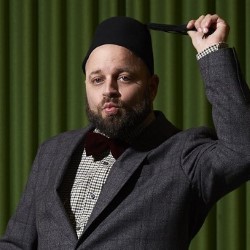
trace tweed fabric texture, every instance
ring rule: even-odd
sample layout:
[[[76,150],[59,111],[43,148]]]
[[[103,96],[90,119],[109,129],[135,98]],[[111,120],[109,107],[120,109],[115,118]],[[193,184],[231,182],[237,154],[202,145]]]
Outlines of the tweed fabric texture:
[[[191,241],[201,227],[209,211],[220,198],[250,179],[250,154],[249,150],[250,140],[250,91],[241,74],[235,51],[231,49],[222,49],[209,54],[198,61],[203,79],[205,84],[206,94],[212,106],[213,112],[213,119],[216,131],[203,127],[180,131],[169,122],[162,113],[156,111],[156,120],[149,125],[114,164],[110,171],[94,208],[80,238],[78,238],[69,220],[61,199],[60,194],[66,172],[77,169],[81,160],[83,149],[80,144],[84,141],[86,134],[92,127],[62,134],[47,141],[40,147],[25,191],[16,212],[9,223],[5,235],[0,241],[0,250],[35,249],[78,250],[82,249],[105,250],[115,250],[119,249],[134,250],[157,249],[188,250]],[[78,157],[72,157],[78,147],[82,150]]]

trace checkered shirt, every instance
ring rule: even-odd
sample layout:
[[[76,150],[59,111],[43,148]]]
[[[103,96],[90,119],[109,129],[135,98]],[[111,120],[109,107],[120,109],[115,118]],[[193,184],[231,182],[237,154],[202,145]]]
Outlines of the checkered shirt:
[[[84,149],[81,161],[79,165],[71,191],[70,199],[71,209],[75,219],[75,226],[76,232],[78,237],[80,237],[85,227],[95,205],[112,166],[114,164],[115,160],[110,152],[107,156],[100,160],[96,160],[91,156],[86,156],[86,153]]]
[[[72,157],[71,162],[65,174],[63,182],[60,187],[59,191],[63,204],[68,215],[71,223],[75,230],[78,237],[79,238],[82,234],[90,216],[95,205],[101,192],[102,188],[115,161],[110,151],[104,152],[102,156],[98,159],[94,159],[93,156],[86,156],[86,152],[83,149],[84,146],[81,144],[76,151]]]

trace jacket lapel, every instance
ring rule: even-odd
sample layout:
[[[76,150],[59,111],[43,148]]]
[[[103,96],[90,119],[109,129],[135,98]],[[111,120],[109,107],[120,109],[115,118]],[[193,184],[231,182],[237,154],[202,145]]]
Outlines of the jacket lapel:
[[[69,166],[70,161],[73,154],[76,149],[82,141],[84,136],[88,130],[82,131],[84,130],[78,130],[75,134],[63,139],[61,142],[58,153],[55,153],[55,157],[51,162],[51,167],[52,171],[50,179],[50,188],[53,192],[48,192],[47,197],[47,205],[49,206],[48,211],[51,211],[52,215],[55,219],[55,221],[58,225],[58,227],[62,229],[62,233],[64,233],[71,241],[75,242],[77,241],[77,237],[66,212],[64,205],[59,195],[59,189],[68,166]]]

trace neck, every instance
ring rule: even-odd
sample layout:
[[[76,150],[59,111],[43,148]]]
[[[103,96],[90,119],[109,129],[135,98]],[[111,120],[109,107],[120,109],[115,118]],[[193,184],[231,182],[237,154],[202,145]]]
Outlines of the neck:
[[[146,117],[146,118],[141,125],[143,128],[147,127],[149,124],[155,120],[155,115],[153,111]]]

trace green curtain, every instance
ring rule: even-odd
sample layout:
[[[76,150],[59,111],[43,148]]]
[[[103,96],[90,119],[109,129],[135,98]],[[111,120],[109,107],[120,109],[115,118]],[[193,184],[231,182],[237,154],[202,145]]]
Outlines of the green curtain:
[[[248,82],[250,82],[250,71],[246,68],[250,66],[250,16],[250,0],[144,0],[0,0],[0,235],[4,232],[8,220],[15,209],[25,185],[38,145],[46,139],[63,131],[85,126],[88,122],[85,115],[84,78],[81,69],[81,62],[91,40],[95,26],[105,18],[117,15],[125,15],[133,17],[143,22],[154,22],[180,24],[206,13],[217,13],[228,21],[231,27],[229,44],[237,49],[242,68]],[[188,36],[182,36],[152,31],[156,71],[160,78],[159,92],[155,104],[155,109],[161,109],[171,121],[180,128],[184,129],[202,125],[212,126],[211,109],[204,95],[204,91],[195,56],[195,51]],[[250,249],[250,189],[249,184],[245,184],[226,196],[213,208],[200,232],[193,241],[190,249],[197,250],[225,249],[232,250]]]

